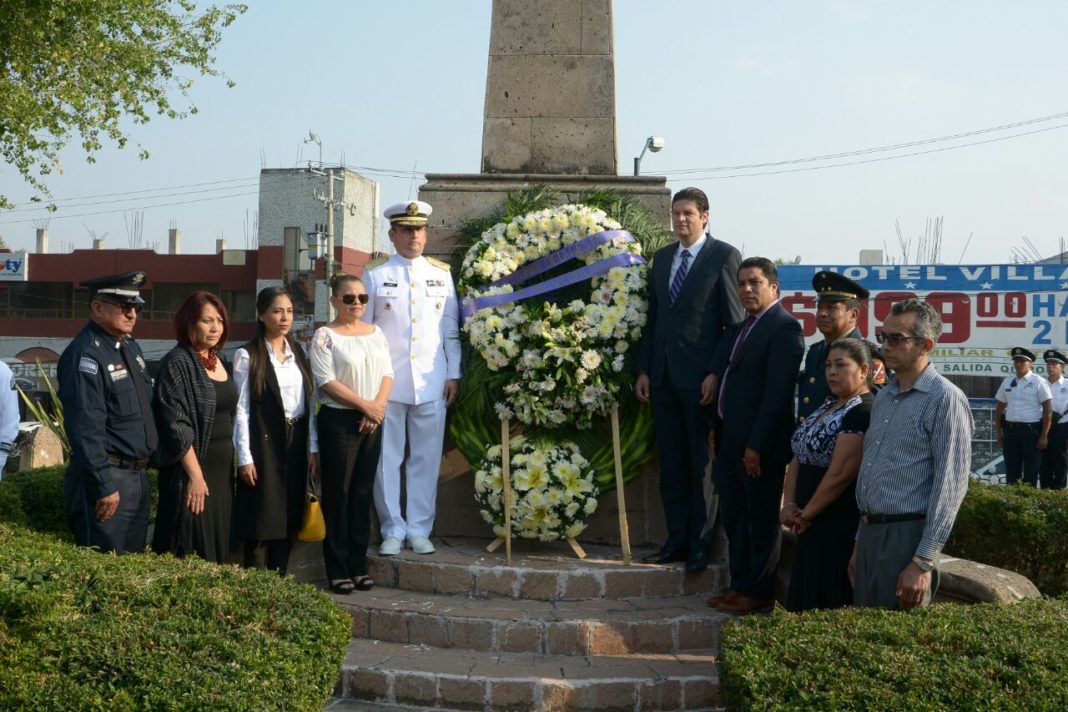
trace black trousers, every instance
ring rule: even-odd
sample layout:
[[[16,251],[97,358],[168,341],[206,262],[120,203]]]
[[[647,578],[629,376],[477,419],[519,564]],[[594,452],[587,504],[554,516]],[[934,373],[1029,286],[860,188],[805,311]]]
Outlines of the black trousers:
[[[656,443],[660,462],[660,493],[664,511],[668,536],[665,548],[685,547],[691,549],[702,545],[701,538],[708,517],[704,489],[704,481],[708,458],[708,435],[710,428],[708,417],[703,406],[699,405],[700,395],[699,389],[680,389],[672,387],[666,374],[663,384],[652,388],[651,402],[655,426]]]
[[[373,485],[381,452],[381,427],[368,434],[358,432],[363,416],[358,411],[324,406],[319,411],[317,424],[319,439],[322,489],[321,502],[327,534],[323,543],[324,562],[328,579],[335,580],[367,574],[366,555],[369,544]]]
[[[1041,430],[1041,423],[1015,423],[1006,421],[1003,425],[1003,453],[1006,466],[1006,480],[1009,485],[1022,480],[1032,486],[1037,486],[1041,452],[1037,448],[1037,443]]]
[[[114,552],[118,554],[143,552],[146,548],[150,503],[150,487],[145,470],[136,470],[114,467],[110,467],[113,483],[120,497],[118,506],[113,516],[105,521],[98,521],[95,514],[96,497],[86,489],[84,476],[71,465],[64,475],[63,495],[69,523],[79,546],[98,548],[102,552]]]
[[[787,463],[761,458],[761,476],[751,477],[746,474],[741,456],[726,455],[721,450],[713,463],[713,480],[720,495],[720,510],[728,540],[730,589],[752,598],[771,599],[775,596],[776,569],[778,562],[781,537],[781,528],[778,520]]]
[[[1040,470],[1039,468],[1041,489],[1065,489],[1068,484],[1068,454],[1065,449],[1068,444],[1068,422],[1061,422],[1053,425],[1049,433],[1047,448],[1041,452]]]

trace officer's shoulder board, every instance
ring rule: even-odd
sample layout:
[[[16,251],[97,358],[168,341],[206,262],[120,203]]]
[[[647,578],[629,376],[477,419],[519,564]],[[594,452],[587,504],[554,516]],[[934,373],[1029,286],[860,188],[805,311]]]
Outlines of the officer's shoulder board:
[[[382,265],[389,261],[389,256],[380,256],[382,257],[375,258],[365,263],[364,268],[366,270],[370,270]]]
[[[451,265],[448,263],[434,257],[426,257],[427,262],[431,265],[447,272],[451,270]]]

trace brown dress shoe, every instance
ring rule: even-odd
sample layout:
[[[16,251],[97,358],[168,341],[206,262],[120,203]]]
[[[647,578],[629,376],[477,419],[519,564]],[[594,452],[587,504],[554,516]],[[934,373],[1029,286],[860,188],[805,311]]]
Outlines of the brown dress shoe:
[[[717,607],[722,603],[732,601],[738,596],[740,595],[736,590],[729,589],[723,593],[710,597],[707,601],[708,606],[713,607]]]
[[[717,607],[719,610],[741,616],[761,612],[770,612],[774,607],[775,602],[774,599],[763,599],[753,598],[742,595],[738,595],[732,600],[721,602]]]

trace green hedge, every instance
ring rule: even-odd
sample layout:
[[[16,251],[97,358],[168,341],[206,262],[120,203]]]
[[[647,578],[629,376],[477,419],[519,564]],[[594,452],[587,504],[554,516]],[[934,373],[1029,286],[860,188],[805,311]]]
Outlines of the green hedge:
[[[720,682],[724,705],[733,712],[748,710],[1068,710],[1068,601],[1060,599],[1032,599],[1016,604],[941,605],[908,613],[870,609],[846,609],[795,614],[778,612],[768,617],[751,617],[724,627],[721,635]]]
[[[988,485],[973,481],[958,514],[953,530],[945,548],[947,554],[1018,572],[1028,578],[1046,595],[1057,596],[1068,593],[1068,490],[1040,490],[1024,485]]]
[[[116,557],[78,548],[48,532],[57,526],[69,541],[61,508],[61,472],[31,471],[0,481],[0,519],[11,524],[0,524],[0,709],[169,710],[323,709],[335,685],[351,632],[351,620],[333,601],[316,589],[270,572],[220,566],[192,558],[183,560],[150,554]]]

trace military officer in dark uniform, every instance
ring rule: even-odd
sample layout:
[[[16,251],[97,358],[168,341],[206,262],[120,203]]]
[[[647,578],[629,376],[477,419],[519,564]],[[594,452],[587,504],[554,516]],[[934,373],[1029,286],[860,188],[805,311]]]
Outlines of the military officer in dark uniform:
[[[142,271],[88,280],[81,285],[90,290],[90,321],[63,352],[58,365],[59,394],[64,408],[64,421],[71,448],[71,458],[64,480],[64,503],[77,544],[119,554],[145,550],[150,496],[146,467],[159,441],[149,400],[151,385],[142,352],[130,335],[136,323],[138,312],[144,302],[138,292],[146,277]]]
[[[1051,349],[1045,351],[1043,355],[1046,365],[1047,379],[1051,392],[1051,416],[1052,424],[1049,432],[1047,446],[1042,452],[1039,470],[1040,485],[1042,489],[1064,489],[1068,483],[1068,420],[1068,380],[1064,376],[1064,371],[1068,358],[1064,353]]]
[[[1034,487],[1038,487],[1038,473],[1042,450],[1046,450],[1052,419],[1052,395],[1050,384],[1031,369],[1036,354],[1023,347],[1016,347],[1011,350],[1015,375],[1006,377],[996,393],[995,425],[997,445],[1003,449],[1007,483],[1012,484],[1021,480]]]
[[[838,273],[825,270],[814,274],[812,285],[817,294],[817,328],[825,338],[810,347],[806,356],[803,368],[798,378],[798,422],[802,421],[820,406],[831,393],[825,375],[827,347],[840,338],[863,338],[856,325],[862,300],[868,299],[869,291],[857,282]]]

